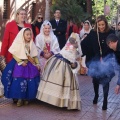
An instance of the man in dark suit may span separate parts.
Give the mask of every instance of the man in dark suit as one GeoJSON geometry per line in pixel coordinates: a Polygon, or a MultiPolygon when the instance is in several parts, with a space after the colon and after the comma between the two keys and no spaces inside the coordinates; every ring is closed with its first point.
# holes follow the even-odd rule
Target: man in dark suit
{"type": "Polygon", "coordinates": [[[115,68],[116,66],[118,71],[118,75],[117,86],[115,88],[115,92],[116,94],[120,93],[120,38],[118,38],[115,34],[111,34],[107,37],[106,42],[110,49],[114,50],[115,55],[116,59],[116,63],[117,61],[115,68]]]}
{"type": "Polygon", "coordinates": [[[60,10],[56,10],[54,14],[55,19],[54,19],[50,21],[52,25],[53,30],[55,35],[57,36],[60,48],[61,50],[63,48],[66,42],[66,36],[67,22],[61,19],[61,14],[60,10]]]}

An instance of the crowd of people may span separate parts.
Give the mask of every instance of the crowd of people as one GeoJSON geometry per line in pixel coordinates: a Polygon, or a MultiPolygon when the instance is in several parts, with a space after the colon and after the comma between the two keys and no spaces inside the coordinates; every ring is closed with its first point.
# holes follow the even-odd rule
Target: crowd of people
{"type": "MultiPolygon", "coordinates": [[[[3,37],[1,50],[0,57],[6,59],[6,65],[4,70],[1,69],[2,73],[0,84],[0,96],[4,95],[7,98],[11,98],[18,107],[29,104],[29,101],[33,99],[37,99],[55,106],[61,107],[65,107],[70,110],[70,109],[74,109],[81,110],[81,100],[80,96],[78,79],[77,74],[86,75],[90,75],[93,79],[93,86],[95,97],[94,95],[93,104],[97,104],[99,95],[99,84],[103,85],[103,103],[102,110],[107,110],[108,99],[109,91],[109,85],[111,80],[115,75],[115,71],[116,69],[114,64],[115,62],[113,58],[115,58],[117,62],[116,66],[120,66],[120,40],[120,23],[118,23],[118,28],[116,31],[111,29],[105,16],[101,15],[97,17],[94,28],[92,27],[90,22],[87,20],[83,22],[82,27],[83,28],[79,27],[74,23],[72,17],[68,24],[66,20],[61,19],[61,11],[57,9],[54,14],[54,19],[50,21],[44,19],[42,14],[38,13],[35,19],[31,24],[27,22],[27,14],[25,10],[20,8],[16,11],[15,19],[7,23],[3,37]]],[[[118,95],[120,88],[120,73],[115,91],[118,95]]],[[[0,64],[2,64],[1,60],[0,64]]]]}

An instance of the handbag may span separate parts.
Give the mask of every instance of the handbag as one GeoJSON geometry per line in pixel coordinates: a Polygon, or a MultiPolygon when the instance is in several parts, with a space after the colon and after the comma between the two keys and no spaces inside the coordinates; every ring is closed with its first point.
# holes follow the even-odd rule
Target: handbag
{"type": "Polygon", "coordinates": [[[87,70],[85,66],[84,68],[82,65],[82,58],[80,58],[80,65],[79,74],[82,75],[86,75],[87,70]]]}

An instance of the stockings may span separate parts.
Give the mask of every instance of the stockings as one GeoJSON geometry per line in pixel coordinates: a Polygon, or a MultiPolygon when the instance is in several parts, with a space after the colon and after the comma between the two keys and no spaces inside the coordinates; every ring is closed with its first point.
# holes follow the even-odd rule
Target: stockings
{"type": "MultiPolygon", "coordinates": [[[[104,99],[103,100],[103,104],[102,109],[105,110],[107,109],[107,105],[108,101],[107,101],[109,89],[109,82],[103,85],[103,95],[104,99]]],[[[93,102],[93,104],[97,104],[99,95],[99,82],[95,79],[93,79],[93,84],[95,96],[93,102]]]]}

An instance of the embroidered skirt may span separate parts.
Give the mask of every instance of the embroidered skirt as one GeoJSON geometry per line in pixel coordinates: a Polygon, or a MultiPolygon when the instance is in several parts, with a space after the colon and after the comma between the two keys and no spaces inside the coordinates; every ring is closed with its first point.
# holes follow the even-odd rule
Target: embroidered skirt
{"type": "Polygon", "coordinates": [[[80,110],[81,108],[81,101],[79,91],[79,86],[77,81],[76,78],[75,74],[73,74],[72,70],[68,62],[60,57],[60,59],[54,56],[47,61],[47,62],[44,69],[41,80],[39,87],[38,86],[37,99],[38,99],[45,102],[50,104],[53,105],[60,107],[67,107],[67,109],[76,109],[80,110]]]}
{"type": "Polygon", "coordinates": [[[3,72],[2,77],[2,79],[1,79],[4,86],[4,93],[5,97],[9,98],[24,99],[35,99],[37,91],[38,86],[40,81],[40,74],[36,66],[35,67],[32,63],[28,62],[27,65],[28,66],[21,66],[23,65],[18,66],[18,65],[14,59],[12,59],[12,61],[8,63],[6,67],[3,72]]]}

